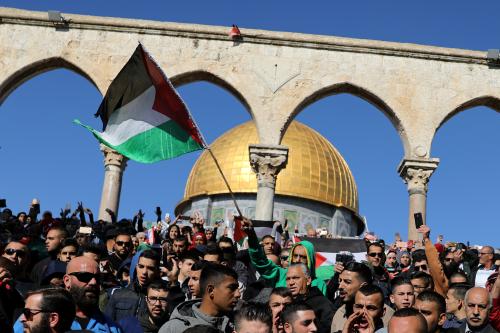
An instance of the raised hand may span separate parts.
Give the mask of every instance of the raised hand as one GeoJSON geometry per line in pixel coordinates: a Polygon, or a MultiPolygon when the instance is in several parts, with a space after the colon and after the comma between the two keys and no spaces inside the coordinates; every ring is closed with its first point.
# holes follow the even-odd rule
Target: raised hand
{"type": "Polygon", "coordinates": [[[77,204],[77,208],[76,210],[81,213],[85,213],[84,212],[83,202],[79,201],[77,204]]]}
{"type": "Polygon", "coordinates": [[[424,239],[429,239],[430,235],[430,231],[431,231],[429,227],[428,226],[424,224],[425,225],[421,225],[416,231],[422,234],[424,239]]]}

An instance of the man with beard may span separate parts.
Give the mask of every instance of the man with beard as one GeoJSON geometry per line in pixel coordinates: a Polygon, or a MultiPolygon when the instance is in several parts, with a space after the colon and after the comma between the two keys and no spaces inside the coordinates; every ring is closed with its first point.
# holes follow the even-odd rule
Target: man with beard
{"type": "Polygon", "coordinates": [[[71,330],[80,330],[85,329],[96,333],[100,332],[123,333],[118,325],[100,311],[98,306],[99,296],[99,268],[97,262],[87,257],[80,256],[73,259],[68,263],[66,273],[64,277],[64,283],[65,287],[71,294],[76,304],[76,317],[71,326],[71,330]]]}
{"type": "Polygon", "coordinates": [[[126,232],[119,231],[115,238],[115,241],[113,247],[113,253],[109,256],[109,260],[112,268],[114,272],[117,272],[123,261],[127,259],[131,255],[132,249],[132,240],[131,235],[126,232]]]}
{"type": "Polygon", "coordinates": [[[146,299],[147,307],[147,312],[137,317],[133,316],[126,317],[119,321],[119,324],[126,333],[156,333],[164,323],[168,320],[169,314],[168,310],[169,306],[168,297],[169,291],[168,282],[161,280],[155,280],[148,286],[146,299]]]}
{"type": "Polygon", "coordinates": [[[75,317],[75,305],[71,296],[68,291],[58,288],[42,289],[28,293],[25,302],[25,306],[22,312],[20,319],[23,326],[24,333],[62,333],[69,330],[75,317]]]}
{"type": "Polygon", "coordinates": [[[383,291],[384,295],[384,299],[388,300],[390,293],[390,280],[389,275],[387,271],[384,266],[386,257],[384,251],[384,245],[378,242],[374,242],[367,244],[367,251],[366,256],[367,264],[372,271],[373,280],[373,284],[379,286],[383,291]]]}
{"type": "Polygon", "coordinates": [[[382,319],[385,313],[384,298],[383,292],[380,287],[373,285],[363,285],[356,294],[353,307],[354,313],[346,320],[342,333],[349,333],[353,332],[362,333],[372,333],[383,328],[384,324],[382,319]]]}
{"type": "Polygon", "coordinates": [[[49,230],[46,237],[45,246],[49,256],[42,260],[37,263],[32,269],[30,279],[38,285],[40,285],[42,279],[45,271],[48,264],[51,260],[56,260],[62,243],[64,239],[68,238],[68,233],[65,228],[60,227],[56,227],[49,230]]]}
{"type": "Polygon", "coordinates": [[[145,250],[137,253],[133,258],[130,267],[130,277],[131,283],[125,288],[119,289],[114,292],[110,298],[106,307],[105,312],[111,319],[118,321],[125,317],[132,316],[140,316],[146,312],[146,295],[149,284],[154,280],[159,278],[160,272],[159,268],[160,262],[160,257],[158,253],[153,250],[145,250]]]}
{"type": "Polygon", "coordinates": [[[337,310],[333,318],[331,329],[332,332],[336,332],[342,330],[346,321],[353,312],[353,308],[354,298],[358,290],[364,285],[372,283],[372,275],[370,269],[365,264],[356,262],[350,262],[346,264],[339,277],[339,297],[343,305],[337,310]]]}
{"type": "Polygon", "coordinates": [[[180,333],[191,327],[199,325],[208,325],[218,329],[223,332],[230,333],[234,332],[234,325],[232,325],[230,318],[237,303],[241,295],[238,286],[237,274],[231,268],[217,264],[209,264],[201,271],[200,282],[200,288],[202,295],[202,299],[189,300],[178,305],[171,315],[169,320],[160,329],[159,333],[180,333]]]}
{"type": "Polygon", "coordinates": [[[286,279],[287,287],[290,291],[295,302],[305,303],[313,308],[317,319],[317,331],[320,333],[329,333],[334,311],[332,303],[315,287],[311,287],[311,278],[310,273],[306,265],[301,263],[294,263],[289,266],[286,275],[286,279]]]}

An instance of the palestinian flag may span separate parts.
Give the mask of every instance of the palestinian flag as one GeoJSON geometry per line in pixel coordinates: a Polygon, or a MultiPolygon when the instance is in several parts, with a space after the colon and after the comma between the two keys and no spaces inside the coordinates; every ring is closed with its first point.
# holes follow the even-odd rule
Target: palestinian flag
{"type": "MultiPolygon", "coordinates": [[[[349,238],[332,239],[324,238],[316,238],[302,237],[302,240],[306,240],[312,243],[314,247],[316,268],[323,266],[330,266],[335,264],[336,260],[336,255],[345,251],[350,252],[353,256],[355,260],[359,262],[365,260],[366,252],[366,246],[363,239],[349,238]]],[[[298,236],[294,236],[297,243],[301,240],[298,236]]]]}
{"type": "Polygon", "coordinates": [[[176,157],[189,152],[202,149],[206,146],[202,136],[190,115],[186,106],[166,76],[153,59],[144,49],[140,43],[132,56],[113,81],[110,86],[96,114],[103,121],[103,132],[98,131],[75,120],[75,122],[85,127],[102,143],[130,159],[144,163],[151,163],[176,157]]]}

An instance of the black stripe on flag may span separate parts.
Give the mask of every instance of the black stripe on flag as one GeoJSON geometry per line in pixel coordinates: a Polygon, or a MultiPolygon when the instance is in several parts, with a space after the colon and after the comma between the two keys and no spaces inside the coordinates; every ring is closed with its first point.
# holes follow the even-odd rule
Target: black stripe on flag
{"type": "Polygon", "coordinates": [[[139,44],[131,57],[110,85],[104,98],[100,105],[95,117],[100,117],[103,123],[103,132],[105,129],[110,115],[116,110],[127,104],[136,98],[153,85],[145,66],[144,57],[144,51],[142,45],[139,44]]]}

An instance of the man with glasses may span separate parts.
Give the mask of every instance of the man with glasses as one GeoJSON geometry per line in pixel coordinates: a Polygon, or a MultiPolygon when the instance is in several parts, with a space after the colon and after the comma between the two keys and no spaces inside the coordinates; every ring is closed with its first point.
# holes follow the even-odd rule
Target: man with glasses
{"type": "Polygon", "coordinates": [[[146,312],[146,295],[149,284],[160,276],[160,255],[156,252],[152,250],[146,250],[137,253],[131,261],[130,276],[131,283],[125,288],[116,290],[111,296],[106,307],[105,312],[109,317],[116,321],[129,316],[140,316],[146,312]]]}
{"type": "Polygon", "coordinates": [[[3,252],[2,257],[10,261],[15,267],[15,269],[11,271],[13,279],[14,279],[16,288],[23,297],[27,292],[36,288],[36,286],[33,282],[27,275],[27,268],[29,261],[29,248],[24,244],[18,241],[10,241],[7,245],[3,252]]]}
{"type": "Polygon", "coordinates": [[[412,267],[412,271],[415,272],[422,271],[430,275],[430,271],[428,263],[427,258],[424,251],[422,250],[415,250],[417,251],[413,252],[412,259],[413,264],[412,267]]]}
{"type": "Polygon", "coordinates": [[[382,290],[384,294],[384,299],[388,300],[390,293],[390,280],[389,275],[387,271],[384,266],[386,257],[384,251],[384,244],[377,242],[371,242],[367,244],[367,252],[366,257],[368,265],[372,271],[373,279],[373,284],[379,286],[382,290]]]}
{"type": "Polygon", "coordinates": [[[113,247],[113,253],[110,255],[109,260],[112,268],[114,272],[118,271],[123,261],[127,259],[130,255],[132,251],[132,240],[131,235],[125,232],[121,231],[117,233],[113,247]]]}
{"type": "Polygon", "coordinates": [[[415,297],[416,297],[422,292],[426,290],[430,290],[430,291],[434,290],[434,287],[432,277],[428,274],[423,271],[419,271],[413,273],[410,280],[413,287],[415,293],[415,297]]]}
{"type": "Polygon", "coordinates": [[[119,321],[119,324],[126,333],[156,333],[160,328],[169,318],[169,304],[168,300],[169,290],[168,282],[159,279],[154,281],[148,286],[146,300],[147,308],[147,312],[137,317],[133,316],[126,317],[119,321]]]}
{"type": "Polygon", "coordinates": [[[485,287],[488,277],[495,272],[498,268],[494,263],[494,251],[493,247],[489,246],[483,246],[479,252],[479,264],[476,268],[472,270],[471,279],[471,284],[477,287],[485,287]]]}
{"type": "Polygon", "coordinates": [[[20,318],[24,332],[37,333],[62,333],[69,330],[75,317],[75,305],[71,295],[67,290],[56,288],[42,289],[28,293],[25,300],[25,305],[20,318]]]}
{"type": "Polygon", "coordinates": [[[2,257],[3,257],[14,263],[17,268],[22,270],[27,263],[28,247],[24,244],[20,242],[16,241],[12,241],[7,244],[4,250],[2,257]]]}
{"type": "Polygon", "coordinates": [[[73,259],[68,263],[64,280],[65,287],[71,294],[76,304],[76,316],[71,327],[72,330],[80,330],[85,329],[94,332],[100,332],[121,333],[122,331],[118,325],[100,311],[98,306],[100,290],[99,285],[99,267],[96,261],[86,257],[81,256],[73,259]]]}

